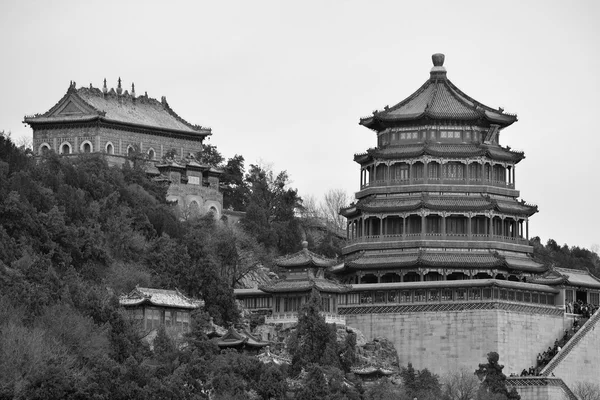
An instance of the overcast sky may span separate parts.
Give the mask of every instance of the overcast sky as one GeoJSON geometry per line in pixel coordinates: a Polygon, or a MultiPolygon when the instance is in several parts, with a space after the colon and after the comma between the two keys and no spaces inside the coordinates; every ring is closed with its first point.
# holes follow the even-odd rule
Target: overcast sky
{"type": "Polygon", "coordinates": [[[0,107],[0,130],[11,131],[14,138],[31,137],[31,129],[22,124],[23,115],[46,112],[64,95],[72,79],[79,85],[101,87],[104,77],[113,88],[119,76],[128,90],[134,81],[137,93],[160,99],[164,95],[173,109],[189,122],[214,128],[210,141],[227,157],[242,153],[248,165],[260,161],[271,163],[276,171],[287,170],[300,194],[321,198],[329,188],[340,188],[352,193],[359,189],[359,169],[352,156],[376,145],[375,133],[358,125],[359,118],[405,99],[429,78],[432,53],[445,53],[448,78],[467,94],[484,104],[518,114],[519,121],[501,132],[501,144],[525,151],[526,157],[516,168],[516,183],[522,199],[538,205],[540,212],[530,220],[530,235],[588,248],[600,242],[600,130],[597,123],[600,116],[600,1],[578,1],[322,1],[130,1],[0,1],[0,45],[2,60],[0,107]]]}

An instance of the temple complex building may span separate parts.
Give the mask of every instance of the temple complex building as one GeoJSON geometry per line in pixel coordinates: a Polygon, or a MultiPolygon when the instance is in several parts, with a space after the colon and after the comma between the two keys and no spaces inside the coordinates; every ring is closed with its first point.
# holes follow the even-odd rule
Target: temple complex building
{"type": "Polygon", "coordinates": [[[33,130],[33,149],[36,156],[48,151],[53,151],[63,156],[75,156],[80,154],[103,153],[110,165],[121,165],[132,157],[146,161],[146,172],[156,179],[169,184],[168,200],[177,201],[184,214],[213,212],[219,218],[222,212],[222,194],[218,191],[221,171],[198,162],[196,155],[202,152],[202,142],[213,133],[210,128],[190,124],[172,110],[164,96],[158,101],[145,95],[137,96],[133,83],[130,91],[122,89],[120,77],[116,89],[108,89],[105,78],[102,89],[87,87],[76,88],[75,82],[71,82],[65,95],[48,112],[24,117],[24,122],[30,125],[33,130]]]}
{"type": "Polygon", "coordinates": [[[330,279],[326,285],[337,297],[328,303],[348,327],[360,330],[368,340],[384,336],[394,343],[401,365],[412,363],[415,368],[441,374],[461,368],[474,369],[491,352],[499,353],[507,375],[535,366],[540,377],[515,380],[511,384],[521,390],[527,385],[537,388],[529,392],[567,391],[576,381],[594,381],[600,373],[600,280],[584,270],[567,269],[540,263],[533,258],[533,247],[529,245],[529,220],[539,209],[521,200],[516,185],[516,165],[525,158],[524,154],[501,144],[501,134],[517,120],[516,116],[485,105],[464,93],[448,79],[443,54],[434,54],[429,78],[416,92],[392,107],[387,106],[360,120],[360,124],[376,133],[376,146],[353,157],[360,167],[359,189],[354,203],[339,211],[347,220],[347,242],[338,261],[321,262],[307,249],[278,261],[279,266],[299,273],[288,273],[285,279],[257,289],[236,289],[235,294],[249,309],[260,300],[271,323],[277,323],[282,313],[294,311],[293,303],[281,303],[286,298],[305,297],[311,282],[302,275],[304,265],[320,266],[341,283],[336,284],[330,279]],[[536,356],[560,341],[562,349],[554,351],[545,365],[537,365],[536,356]]]}

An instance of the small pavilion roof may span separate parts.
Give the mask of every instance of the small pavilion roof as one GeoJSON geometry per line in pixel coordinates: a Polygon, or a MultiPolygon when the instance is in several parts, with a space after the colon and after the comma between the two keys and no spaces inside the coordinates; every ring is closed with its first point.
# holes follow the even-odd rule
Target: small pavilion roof
{"type": "Polygon", "coordinates": [[[238,331],[232,326],[225,335],[224,335],[217,341],[217,345],[221,348],[237,347],[242,345],[250,347],[259,348],[267,346],[270,342],[264,342],[260,340],[256,337],[244,329],[238,331]]]}
{"type": "Polygon", "coordinates": [[[310,267],[323,268],[331,267],[339,263],[334,259],[330,259],[309,251],[307,247],[308,243],[305,241],[302,243],[303,249],[293,254],[278,258],[274,261],[279,267],[291,269],[296,268],[310,267]]]}
{"type": "Polygon", "coordinates": [[[489,124],[496,124],[502,127],[508,126],[517,120],[516,115],[506,114],[501,108],[495,109],[482,104],[469,96],[456,87],[446,76],[446,70],[443,66],[445,56],[442,54],[434,54],[432,58],[434,66],[431,71],[430,77],[416,92],[392,107],[385,107],[383,111],[374,111],[373,115],[360,120],[360,124],[374,130],[379,131],[391,126],[398,126],[408,122],[412,123],[422,120],[465,121],[479,121],[489,124]]]}
{"type": "Polygon", "coordinates": [[[511,161],[517,163],[525,158],[524,153],[516,151],[497,145],[491,145],[483,143],[465,143],[461,144],[441,143],[428,142],[400,145],[390,145],[383,147],[370,149],[363,153],[355,154],[354,161],[360,164],[364,164],[369,162],[374,159],[384,159],[397,160],[413,158],[428,155],[434,157],[488,157],[491,159],[499,161],[511,161]]]}
{"type": "Polygon", "coordinates": [[[133,291],[126,295],[121,296],[119,300],[120,305],[127,307],[128,306],[136,306],[145,304],[162,307],[166,307],[186,309],[197,309],[203,305],[202,301],[191,299],[184,295],[178,290],[155,289],[151,288],[136,287],[133,291]]]}
{"type": "Polygon", "coordinates": [[[203,138],[211,134],[212,129],[190,124],[172,110],[163,96],[161,102],[146,95],[136,97],[132,89],[132,95],[126,90],[122,93],[120,78],[119,85],[116,91],[112,88],[109,92],[105,85],[102,90],[91,86],[89,88],[83,87],[77,89],[72,81],[65,95],[59,100],[57,104],[45,113],[25,117],[24,122],[32,125],[37,125],[57,123],[101,121],[105,122],[177,133],[203,138]]]}
{"type": "Polygon", "coordinates": [[[342,293],[348,291],[348,287],[347,286],[325,278],[309,278],[308,275],[306,279],[282,280],[277,281],[268,285],[260,286],[260,290],[264,292],[271,293],[296,292],[309,292],[314,288],[320,292],[337,293],[342,293]]]}

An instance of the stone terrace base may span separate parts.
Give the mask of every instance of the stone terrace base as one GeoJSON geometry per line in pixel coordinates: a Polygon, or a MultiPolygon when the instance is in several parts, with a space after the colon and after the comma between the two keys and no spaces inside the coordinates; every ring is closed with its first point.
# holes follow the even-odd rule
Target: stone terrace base
{"type": "Polygon", "coordinates": [[[577,400],[577,398],[560,378],[532,377],[516,377],[507,379],[507,387],[510,388],[514,387],[521,396],[521,400],[577,400]]]}
{"type": "Polygon", "coordinates": [[[401,366],[411,362],[416,369],[427,368],[434,373],[442,375],[457,368],[476,369],[479,363],[485,362],[487,353],[494,351],[499,353],[501,363],[505,365],[504,374],[519,373],[525,368],[535,365],[537,354],[545,350],[570,327],[572,322],[561,310],[554,307],[539,307],[529,306],[525,308],[520,304],[511,305],[504,303],[487,302],[476,307],[472,304],[460,306],[430,308],[422,307],[382,310],[365,313],[350,308],[346,309],[338,308],[339,313],[346,317],[346,324],[363,332],[367,340],[372,340],[377,337],[385,337],[392,341],[398,353],[401,366]]]}

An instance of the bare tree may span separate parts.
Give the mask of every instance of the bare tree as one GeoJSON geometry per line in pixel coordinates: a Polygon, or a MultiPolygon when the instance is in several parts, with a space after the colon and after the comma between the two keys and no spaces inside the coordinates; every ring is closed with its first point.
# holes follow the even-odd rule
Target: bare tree
{"type": "Polygon", "coordinates": [[[345,217],[339,215],[339,210],[344,207],[348,206],[350,202],[350,196],[343,189],[330,189],[325,195],[322,203],[321,204],[321,210],[324,217],[337,231],[345,231],[345,217]]]}
{"type": "Polygon", "coordinates": [[[315,199],[311,194],[306,196],[302,196],[302,208],[300,213],[302,218],[311,219],[317,219],[322,217],[322,212],[320,207],[315,199]]]}
{"type": "Polygon", "coordinates": [[[573,392],[579,400],[600,400],[600,384],[596,383],[588,382],[577,382],[573,387],[573,392]]]}
{"type": "Polygon", "coordinates": [[[459,369],[461,370],[451,372],[443,378],[444,393],[449,400],[467,400],[474,399],[477,394],[479,386],[479,380],[472,371],[465,369],[459,369]]]}

